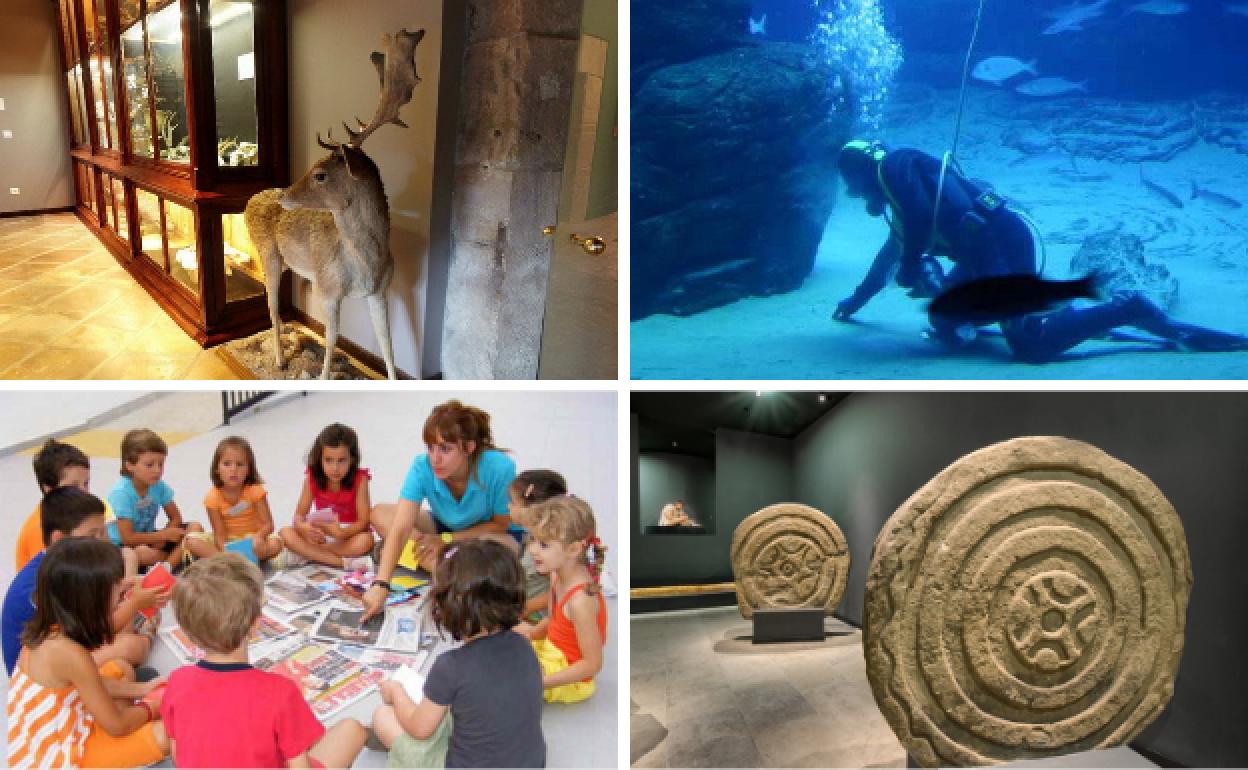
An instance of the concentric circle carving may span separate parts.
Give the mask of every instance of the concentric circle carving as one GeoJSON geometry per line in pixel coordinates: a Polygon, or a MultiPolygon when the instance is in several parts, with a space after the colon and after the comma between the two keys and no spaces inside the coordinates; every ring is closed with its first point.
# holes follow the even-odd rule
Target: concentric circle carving
{"type": "Polygon", "coordinates": [[[731,559],[740,611],[745,618],[751,618],[755,608],[774,608],[821,607],[830,615],[840,601],[845,589],[849,566],[849,554],[843,534],[832,519],[812,507],[790,502],[766,507],[743,520],[734,531],[731,549],[731,559]]]}
{"type": "Polygon", "coordinates": [[[1131,740],[1158,715],[1170,698],[1182,650],[1186,610],[1193,574],[1179,516],[1155,485],[1140,473],[1089,444],[1058,437],[1027,437],[996,444],[963,457],[922,487],[893,514],[876,540],[867,581],[864,645],[869,681],[882,712],[912,757],[923,766],[988,764],[1119,745],[1131,740]]]}

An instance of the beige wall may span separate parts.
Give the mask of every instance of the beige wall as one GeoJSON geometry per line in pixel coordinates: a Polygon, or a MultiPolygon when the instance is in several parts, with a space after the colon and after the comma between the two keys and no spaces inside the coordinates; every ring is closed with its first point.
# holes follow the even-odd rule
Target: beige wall
{"type": "Polygon", "coordinates": [[[13,131],[13,139],[0,139],[0,213],[66,207],[74,204],[67,131],[68,118],[64,85],[57,39],[58,33],[56,4],[47,0],[0,0],[0,96],[5,102],[5,109],[0,112],[0,129],[13,131]],[[21,188],[18,196],[8,194],[11,187],[21,188]]]}
{"type": "MultiPolygon", "coordinates": [[[[391,209],[391,249],[397,266],[389,294],[390,325],[396,365],[414,378],[435,374],[422,364],[425,333],[438,100],[439,68],[442,46],[442,1],[434,0],[288,0],[290,68],[290,135],[292,183],[325,153],[316,145],[316,134],[334,126],[336,139],[345,139],[341,124],[357,116],[367,122],[374,110],[379,91],[377,74],[368,55],[379,48],[381,34],[402,29],[427,31],[416,52],[417,72],[423,79],[400,114],[409,127],[385,125],[369,138],[364,148],[380,169],[391,209]]],[[[351,299],[342,304],[340,333],[380,356],[364,299],[351,299]]],[[[295,303],[315,318],[325,321],[320,301],[304,281],[296,279],[295,303]]]]}

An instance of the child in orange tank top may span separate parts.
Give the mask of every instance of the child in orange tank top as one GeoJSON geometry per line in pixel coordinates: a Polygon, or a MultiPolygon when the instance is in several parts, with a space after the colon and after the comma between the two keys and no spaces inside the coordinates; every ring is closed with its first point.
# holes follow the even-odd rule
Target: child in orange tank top
{"type": "Polygon", "coordinates": [[[111,609],[119,602],[124,562],[116,546],[90,537],[66,537],[50,546],[41,565],[35,596],[36,613],[22,633],[23,648],[7,691],[7,762],[10,767],[139,767],[157,762],[169,754],[169,740],[158,717],[160,701],[153,691],[162,681],[134,682],[134,670],[121,660],[112,660],[97,668],[90,651],[113,641],[111,609]]]}
{"type": "Polygon", "coordinates": [[[571,495],[561,495],[524,509],[521,524],[530,531],[528,550],[536,570],[551,577],[550,616],[534,626],[523,624],[513,629],[530,637],[543,671],[544,698],[548,702],[570,703],[585,700],[595,692],[594,677],[601,669],[607,630],[607,612],[599,581],[606,549],[596,535],[596,527],[592,511],[586,502],[571,495]]]}
{"type": "Polygon", "coordinates": [[[228,544],[250,539],[252,550],[257,560],[264,561],[278,556],[283,550],[282,541],[274,532],[274,525],[262,479],[258,471],[253,450],[245,439],[236,436],[223,439],[214,453],[210,468],[213,489],[205,496],[204,503],[213,531],[188,535],[187,549],[195,558],[204,558],[226,550],[228,544]]]}

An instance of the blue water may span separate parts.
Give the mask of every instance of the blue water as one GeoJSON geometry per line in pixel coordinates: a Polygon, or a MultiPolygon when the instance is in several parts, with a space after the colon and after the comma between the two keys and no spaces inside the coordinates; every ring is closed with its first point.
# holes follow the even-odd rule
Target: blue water
{"type": "MultiPolygon", "coordinates": [[[[758,68],[757,51],[800,45],[814,61],[848,61],[854,123],[843,138],[862,136],[940,156],[953,142],[963,64],[978,4],[970,0],[751,0],[746,22],[734,0],[704,1],[705,13],[688,33],[691,46],[705,47],[709,20],[740,29],[735,39],[685,58],[676,31],[637,24],[650,0],[634,0],[632,375],[636,378],[768,379],[1241,379],[1248,376],[1248,352],[1208,353],[1176,352],[1134,326],[1119,329],[1131,339],[1090,339],[1045,364],[1021,364],[992,326],[965,347],[942,346],[928,339],[925,305],[892,284],[869,301],[849,323],[832,320],[832,312],[859,284],[888,233],[883,221],[866,215],[862,201],[848,198],[820,139],[845,128],[811,133],[779,123],[766,96],[722,98],[748,80],[725,75],[736,51],[758,68]],[[687,109],[674,94],[686,83],[704,82],[709,72],[727,84],[703,110],[687,109]],[[759,132],[748,143],[722,127],[762,102],[759,132]],[[792,189],[810,190],[798,203],[772,206],[792,189]],[[723,169],[735,166],[742,181],[737,191],[723,169]],[[814,226],[822,232],[814,238],[786,237],[814,226]],[[774,196],[754,190],[775,184],[774,196]],[[720,233],[724,241],[699,248],[720,233]],[[755,223],[758,238],[740,223],[755,223]]],[[[1035,222],[1044,277],[1058,279],[1077,276],[1075,256],[1097,238],[1117,234],[1139,239],[1145,273],[1165,272],[1166,280],[1148,287],[1171,319],[1248,336],[1248,3],[1109,0],[1077,29],[1044,34],[1060,15],[1083,3],[986,0],[971,65],[995,55],[1034,63],[1039,75],[1079,85],[1069,93],[1037,97],[1015,91],[1035,76],[1023,72],[1000,85],[969,79],[957,157],[969,176],[987,181],[1035,222]],[[1212,195],[1192,197],[1193,184],[1212,195]]]]}

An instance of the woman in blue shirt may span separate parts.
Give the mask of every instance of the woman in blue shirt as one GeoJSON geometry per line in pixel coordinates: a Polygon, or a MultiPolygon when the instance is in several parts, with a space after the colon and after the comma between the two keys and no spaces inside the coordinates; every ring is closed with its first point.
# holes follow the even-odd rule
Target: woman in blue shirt
{"type": "Polygon", "coordinates": [[[434,408],[425,423],[422,435],[429,451],[414,459],[403,484],[398,505],[377,505],[370,514],[373,525],[385,539],[375,582],[363,597],[366,610],[362,621],[382,610],[393,573],[407,541],[411,540],[422,563],[427,563],[449,545],[460,540],[485,537],[507,540],[517,547],[522,531],[510,525],[508,488],[516,475],[515,463],[494,444],[488,413],[453,399],[434,408]],[[427,502],[430,510],[422,510],[422,502],[427,502]]]}

